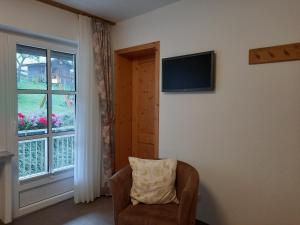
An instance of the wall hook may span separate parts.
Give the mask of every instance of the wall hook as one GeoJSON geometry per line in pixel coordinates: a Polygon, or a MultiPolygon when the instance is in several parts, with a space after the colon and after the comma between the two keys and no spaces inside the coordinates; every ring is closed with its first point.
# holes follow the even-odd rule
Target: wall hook
{"type": "Polygon", "coordinates": [[[285,55],[289,56],[290,54],[287,50],[283,49],[285,50],[283,51],[285,55]]]}
{"type": "Polygon", "coordinates": [[[252,49],[249,50],[249,64],[255,64],[270,63],[288,61],[296,60],[300,60],[300,42],[298,43],[294,43],[285,45],[281,45],[269,47],[262,48],[252,49]]]}
{"type": "Polygon", "coordinates": [[[268,53],[272,59],[273,57],[274,59],[275,55],[273,53],[269,51],[268,53]]]}

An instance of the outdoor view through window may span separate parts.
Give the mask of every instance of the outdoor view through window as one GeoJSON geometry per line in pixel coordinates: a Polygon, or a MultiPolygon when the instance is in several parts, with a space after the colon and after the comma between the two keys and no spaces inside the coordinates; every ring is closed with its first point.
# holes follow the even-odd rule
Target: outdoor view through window
{"type": "Polygon", "coordinates": [[[75,111],[76,103],[76,75],[75,54],[64,53],[50,50],[20,45],[17,45],[16,59],[17,89],[18,129],[19,179],[25,179],[73,167],[74,159],[75,111]]]}

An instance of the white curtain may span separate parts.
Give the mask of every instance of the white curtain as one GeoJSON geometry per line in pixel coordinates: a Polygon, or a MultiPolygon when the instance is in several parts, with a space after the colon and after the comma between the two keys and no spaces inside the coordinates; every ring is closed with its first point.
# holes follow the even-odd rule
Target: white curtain
{"type": "Polygon", "coordinates": [[[74,189],[74,198],[76,203],[83,202],[89,202],[100,196],[100,188],[101,184],[100,180],[101,172],[101,161],[100,142],[99,144],[100,136],[99,101],[96,86],[96,79],[94,69],[94,65],[92,43],[92,34],[91,19],[84,16],[79,16],[79,47],[78,70],[78,89],[76,113],[77,125],[76,145],[77,149],[75,155],[74,189]]]}

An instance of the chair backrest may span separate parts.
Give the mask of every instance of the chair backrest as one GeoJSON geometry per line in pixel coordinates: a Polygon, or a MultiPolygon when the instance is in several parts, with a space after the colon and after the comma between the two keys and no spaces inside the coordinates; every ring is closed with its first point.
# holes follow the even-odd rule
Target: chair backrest
{"type": "MultiPolygon", "coordinates": [[[[195,189],[196,192],[198,190],[198,186],[200,181],[199,179],[199,175],[196,169],[190,165],[184,162],[178,160],[177,162],[176,177],[176,181],[175,183],[177,196],[178,200],[180,200],[182,192],[187,185],[191,185],[193,189],[195,189]]],[[[130,171],[132,171],[130,165],[125,166],[130,168],[130,171]]],[[[130,177],[130,180],[132,180],[132,177],[130,177]]],[[[195,193],[196,195],[199,193],[195,193]]]]}

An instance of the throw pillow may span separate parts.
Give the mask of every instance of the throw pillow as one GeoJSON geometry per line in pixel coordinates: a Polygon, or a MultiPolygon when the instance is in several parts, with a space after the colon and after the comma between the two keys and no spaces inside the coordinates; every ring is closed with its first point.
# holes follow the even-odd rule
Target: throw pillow
{"type": "Polygon", "coordinates": [[[176,175],[177,160],[173,159],[153,160],[145,159],[141,159],[133,157],[129,157],[129,162],[132,169],[133,170],[132,175],[133,183],[130,194],[132,203],[133,205],[137,205],[140,202],[146,204],[165,204],[173,202],[178,203],[176,195],[175,183],[176,175]]]}

